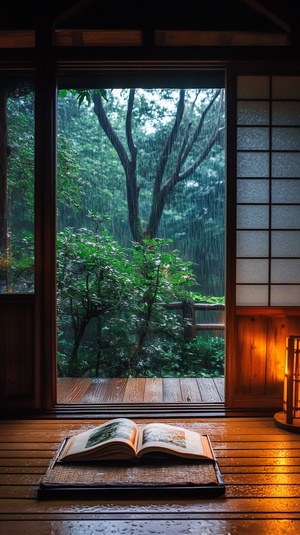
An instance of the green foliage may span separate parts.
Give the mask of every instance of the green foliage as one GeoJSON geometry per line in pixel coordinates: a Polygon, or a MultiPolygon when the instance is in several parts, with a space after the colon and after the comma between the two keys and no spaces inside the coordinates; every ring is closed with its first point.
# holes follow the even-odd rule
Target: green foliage
{"type": "MultiPolygon", "coordinates": [[[[96,232],[85,229],[68,229],[58,234],[58,310],[59,342],[59,370],[61,375],[76,375],[116,376],[141,375],[155,376],[177,366],[176,358],[171,357],[170,347],[183,344],[183,327],[181,318],[160,304],[174,299],[192,297],[187,286],[195,282],[190,265],[179,258],[177,251],[164,250],[171,244],[158,239],[147,240],[142,244],[134,244],[130,252],[124,249],[104,230],[96,232]]],[[[93,214],[92,217],[98,228],[102,219],[93,214]]]]}
{"type": "Polygon", "coordinates": [[[84,182],[80,175],[80,168],[75,158],[75,152],[70,145],[70,144],[64,136],[58,134],[57,139],[57,156],[58,160],[57,179],[58,186],[57,191],[57,200],[59,204],[63,204],[65,210],[68,206],[71,210],[76,211],[80,208],[83,191],[83,186],[84,182]]]}
{"type": "Polygon", "coordinates": [[[8,289],[9,287],[12,292],[25,293],[32,293],[34,290],[34,237],[32,232],[24,230],[17,233],[11,237],[11,243],[9,260],[10,264],[8,272],[6,273],[8,289]]]}
{"type": "MultiPolygon", "coordinates": [[[[8,186],[11,203],[12,218],[17,219],[17,214],[20,210],[23,215],[22,229],[24,229],[24,218],[26,227],[31,227],[33,219],[34,193],[34,100],[30,94],[18,99],[14,98],[8,100],[7,104],[9,133],[10,155],[8,159],[8,186]]],[[[67,206],[78,208],[82,190],[82,181],[80,177],[80,167],[76,159],[76,154],[70,142],[62,135],[58,135],[57,140],[58,169],[57,178],[57,200],[67,206]]]]}
{"type": "Polygon", "coordinates": [[[172,240],[154,238],[152,239],[145,239],[139,244],[133,244],[133,262],[138,271],[141,275],[141,284],[144,292],[143,297],[145,302],[157,300],[164,300],[169,301],[179,296],[187,299],[191,297],[188,287],[196,283],[195,277],[192,268],[192,263],[181,259],[177,250],[168,250],[172,243],[172,240]]]}
{"type": "Polygon", "coordinates": [[[218,337],[209,337],[206,339],[199,336],[190,342],[184,345],[182,349],[182,365],[183,375],[191,377],[206,377],[216,376],[224,377],[224,365],[225,345],[224,338],[218,337]]]}
{"type": "MultiPolygon", "coordinates": [[[[58,235],[57,275],[58,295],[58,325],[60,330],[67,331],[67,325],[72,330],[73,342],[69,359],[64,352],[64,362],[68,361],[67,372],[72,375],[78,375],[78,352],[88,326],[91,320],[113,315],[115,316],[120,307],[125,305],[132,285],[130,264],[117,242],[105,231],[97,234],[87,229],[73,230],[75,229],[67,229],[58,235]]],[[[66,348],[68,344],[60,344],[66,348]]]]}
{"type": "MultiPolygon", "coordinates": [[[[65,98],[69,92],[70,93],[77,98],[79,107],[85,100],[89,106],[91,103],[91,90],[89,89],[80,89],[82,90],[74,89],[63,89],[59,91],[59,93],[60,97],[65,98]]],[[[105,89],[97,89],[93,91],[95,91],[99,93],[106,101],[107,99],[107,93],[105,89]]]]}

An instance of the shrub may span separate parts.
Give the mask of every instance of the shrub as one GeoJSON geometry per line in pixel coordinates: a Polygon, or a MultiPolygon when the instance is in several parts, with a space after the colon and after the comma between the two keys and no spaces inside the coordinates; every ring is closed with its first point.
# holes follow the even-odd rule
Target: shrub
{"type": "Polygon", "coordinates": [[[224,376],[224,365],[225,343],[224,338],[220,337],[209,337],[206,339],[199,336],[183,346],[182,351],[182,366],[184,371],[184,375],[192,377],[212,377],[224,376]]]}

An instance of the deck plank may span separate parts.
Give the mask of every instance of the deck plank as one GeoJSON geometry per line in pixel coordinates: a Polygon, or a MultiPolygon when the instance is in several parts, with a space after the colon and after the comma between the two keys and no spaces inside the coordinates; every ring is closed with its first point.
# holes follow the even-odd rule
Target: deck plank
{"type": "Polygon", "coordinates": [[[124,404],[125,403],[143,403],[144,399],[145,385],[145,378],[128,378],[123,399],[124,404]]]}
{"type": "MultiPolygon", "coordinates": [[[[89,404],[98,403],[102,403],[103,399],[107,399],[109,390],[111,385],[110,383],[111,379],[105,379],[99,378],[91,380],[90,385],[84,394],[79,403],[91,403],[89,404]]],[[[121,392],[121,389],[118,389],[116,393],[121,392]]],[[[121,399],[120,401],[122,401],[122,397],[121,399]]]]}
{"type": "Polygon", "coordinates": [[[225,382],[224,377],[216,377],[212,379],[214,380],[213,381],[219,394],[221,402],[224,402],[225,398],[225,382]]]}
{"type": "Polygon", "coordinates": [[[103,403],[122,403],[127,382],[127,379],[123,378],[113,378],[108,380],[107,386],[105,390],[105,395],[102,400],[98,399],[98,403],[102,402],[103,403]]]}
{"type": "Polygon", "coordinates": [[[163,402],[166,403],[171,403],[182,402],[182,396],[179,379],[174,378],[164,378],[163,383],[163,402]]]}
{"type": "Polygon", "coordinates": [[[198,384],[196,378],[180,378],[179,382],[180,382],[181,391],[182,395],[182,400],[185,402],[200,403],[202,400],[199,390],[198,384]]]}
{"type": "Polygon", "coordinates": [[[105,379],[99,378],[93,379],[59,378],[58,381],[57,395],[58,403],[80,403],[84,404],[119,403],[159,403],[164,402],[169,403],[190,401],[196,403],[216,403],[224,402],[224,378],[133,378],[109,378],[105,379]]]}
{"type": "Polygon", "coordinates": [[[145,384],[144,399],[143,398],[144,403],[159,403],[163,401],[163,379],[161,378],[146,378],[145,384]]]}
{"type": "Polygon", "coordinates": [[[89,387],[91,383],[91,378],[61,378],[58,382],[58,398],[61,403],[77,403],[81,402],[83,396],[86,391],[89,387]]]}
{"type": "Polygon", "coordinates": [[[213,378],[206,378],[206,380],[204,381],[200,379],[197,379],[202,400],[205,403],[218,403],[223,401],[220,396],[218,389],[217,389],[213,378]]]}

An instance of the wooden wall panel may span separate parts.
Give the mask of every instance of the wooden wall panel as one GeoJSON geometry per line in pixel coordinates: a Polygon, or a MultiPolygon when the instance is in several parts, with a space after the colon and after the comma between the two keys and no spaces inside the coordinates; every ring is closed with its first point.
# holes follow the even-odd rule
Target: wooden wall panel
{"type": "Polygon", "coordinates": [[[266,343],[267,317],[238,317],[236,363],[237,376],[236,389],[237,394],[263,395],[265,390],[265,363],[267,350],[266,343]]]}
{"type": "Polygon", "coordinates": [[[234,355],[234,366],[228,366],[227,373],[227,383],[229,387],[228,406],[239,408],[277,409],[281,408],[282,402],[286,341],[287,335],[300,335],[300,317],[296,315],[277,315],[258,314],[244,315],[240,313],[236,318],[236,339],[234,355]]]}
{"type": "Polygon", "coordinates": [[[0,305],[0,339],[1,343],[0,352],[0,393],[1,407],[34,407],[35,388],[34,329],[34,315],[33,296],[19,296],[9,295],[7,296],[1,296],[0,305]]]}

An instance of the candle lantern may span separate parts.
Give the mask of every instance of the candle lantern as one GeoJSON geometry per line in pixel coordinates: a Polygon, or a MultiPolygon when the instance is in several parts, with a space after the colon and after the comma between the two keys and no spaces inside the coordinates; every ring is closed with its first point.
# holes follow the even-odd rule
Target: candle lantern
{"type": "Polygon", "coordinates": [[[284,382],[283,397],[283,411],[275,414],[274,417],[275,424],[280,427],[289,431],[300,433],[300,336],[287,336],[285,368],[284,382]]]}

